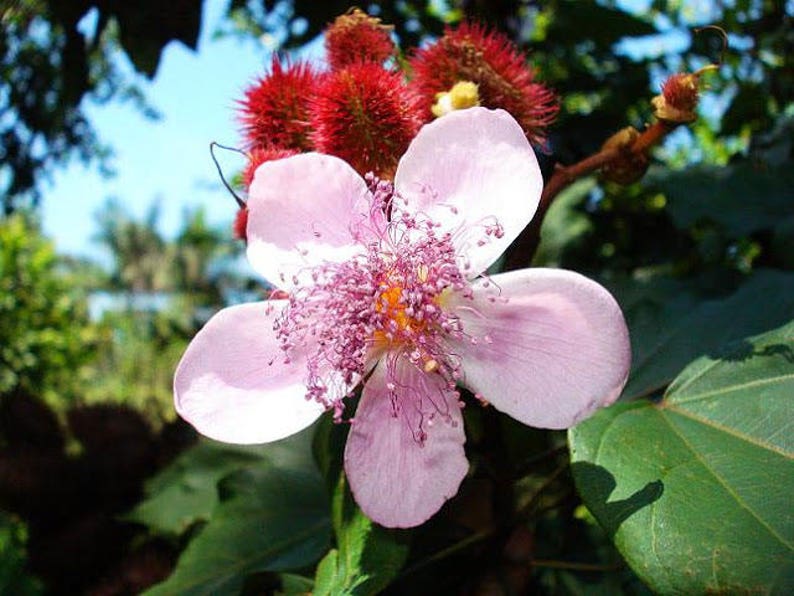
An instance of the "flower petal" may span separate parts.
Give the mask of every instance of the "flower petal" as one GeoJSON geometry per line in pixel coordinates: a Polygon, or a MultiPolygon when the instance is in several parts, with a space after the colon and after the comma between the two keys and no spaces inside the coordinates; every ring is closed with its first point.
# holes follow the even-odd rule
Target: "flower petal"
{"type": "Polygon", "coordinates": [[[476,107],[450,113],[423,127],[412,142],[399,164],[395,178],[396,191],[407,201],[406,210],[411,213],[422,212],[441,225],[441,229],[452,233],[455,246],[470,262],[469,276],[474,277],[492,264],[530,221],[539,202],[543,181],[536,157],[520,126],[507,112],[476,107]],[[499,238],[485,235],[485,225],[501,225],[503,235],[499,238]]]}
{"type": "MultiPolygon", "coordinates": [[[[360,246],[370,235],[372,218],[382,219],[382,214],[372,208],[366,183],[348,164],[336,157],[314,153],[308,153],[263,163],[257,168],[248,197],[247,254],[252,266],[270,282],[280,287],[288,287],[294,284],[293,277],[323,262],[342,262],[361,250],[360,246]]],[[[310,275],[300,275],[300,283],[311,283],[310,275]]]]}
{"type": "Polygon", "coordinates": [[[270,442],[286,437],[310,425],[325,409],[320,403],[306,400],[305,366],[297,354],[290,364],[284,364],[284,356],[277,342],[273,328],[274,319],[286,305],[286,301],[271,301],[233,306],[222,310],[212,317],[190,343],[177,368],[174,381],[175,404],[177,412],[201,433],[216,440],[244,444],[270,442]]]}
{"type": "Polygon", "coordinates": [[[366,383],[347,442],[345,453],[345,470],[355,499],[366,515],[381,525],[389,527],[411,527],[421,524],[438,511],[445,501],[455,495],[468,469],[463,446],[465,438],[462,418],[456,394],[448,390],[440,376],[425,374],[413,366],[398,359],[394,368],[382,360],[366,383]],[[391,380],[397,387],[396,399],[391,396],[387,384],[391,380]],[[423,430],[427,434],[423,441],[420,435],[423,430]],[[393,368],[393,374],[386,373],[393,368]]]}
{"type": "Polygon", "coordinates": [[[478,343],[464,341],[453,347],[460,354],[465,377],[464,384],[502,411],[528,425],[546,428],[566,428],[574,425],[599,407],[612,403],[619,395],[627,379],[631,357],[628,333],[620,308],[608,291],[593,281],[574,272],[548,269],[527,269],[493,276],[475,284],[474,300],[457,299],[456,312],[461,318],[464,332],[478,343]]]}

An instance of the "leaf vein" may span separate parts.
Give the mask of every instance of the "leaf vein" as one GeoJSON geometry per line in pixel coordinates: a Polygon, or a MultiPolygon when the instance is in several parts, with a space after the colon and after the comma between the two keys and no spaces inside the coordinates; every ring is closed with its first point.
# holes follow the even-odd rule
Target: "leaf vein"
{"type": "Polygon", "coordinates": [[[757,447],[777,453],[787,459],[794,459],[794,454],[786,451],[775,445],[764,442],[750,435],[739,432],[735,428],[728,427],[710,419],[699,416],[687,410],[680,409],[672,406],[662,409],[692,420],[729,435],[735,438],[751,444],[757,447]]]}
{"type": "MultiPolygon", "coordinates": [[[[759,379],[740,384],[721,387],[715,390],[689,396],[683,399],[676,399],[674,404],[678,405],[697,401],[725,393],[730,393],[736,391],[769,384],[773,384],[779,382],[794,381],[794,373],[787,374],[759,379]]],[[[676,391],[680,393],[682,387],[676,391]]]]}
{"type": "Polygon", "coordinates": [[[746,503],[730,486],[707,462],[673,423],[669,418],[664,410],[660,410],[662,417],[671,429],[681,440],[705,469],[712,475],[728,494],[732,496],[739,506],[746,511],[779,542],[790,550],[794,550],[794,544],[789,543],[781,536],[751,508],[746,503]]]}

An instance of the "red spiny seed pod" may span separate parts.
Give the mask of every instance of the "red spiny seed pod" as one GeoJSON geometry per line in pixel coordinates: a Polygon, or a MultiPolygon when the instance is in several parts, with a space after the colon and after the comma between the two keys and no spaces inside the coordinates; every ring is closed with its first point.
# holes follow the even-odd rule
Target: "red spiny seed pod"
{"type": "Polygon", "coordinates": [[[379,19],[368,15],[356,7],[339,17],[325,30],[325,45],[328,62],[332,70],[338,70],[359,62],[370,62],[381,64],[396,53],[396,48],[390,36],[391,27],[383,25],[379,19]]]}
{"type": "Polygon", "coordinates": [[[256,169],[263,163],[292,156],[299,152],[292,149],[284,149],[273,147],[258,147],[249,152],[249,161],[242,174],[243,183],[246,189],[250,186],[253,180],[256,169]]]}
{"type": "Polygon", "coordinates": [[[400,73],[387,70],[375,63],[358,63],[341,70],[329,73],[323,78],[311,108],[313,134],[312,139],[318,151],[340,157],[349,163],[361,174],[372,172],[387,180],[393,176],[398,161],[419,129],[420,123],[413,102],[409,101],[408,93],[400,73]]]}
{"type": "Polygon", "coordinates": [[[553,122],[559,109],[558,99],[555,93],[541,83],[535,82],[533,69],[527,64],[525,57],[506,36],[472,23],[465,23],[456,29],[447,28],[443,36],[436,42],[417,51],[410,61],[414,76],[409,84],[425,120],[433,118],[433,107],[440,94],[448,93],[457,83],[468,81],[477,85],[480,106],[491,108],[502,108],[509,112],[521,125],[530,141],[541,146],[545,140],[545,128],[553,122]]]}
{"type": "Polygon", "coordinates": [[[246,90],[244,98],[239,101],[239,119],[242,124],[246,143],[249,149],[260,147],[276,147],[301,151],[311,150],[308,103],[314,92],[318,78],[317,74],[309,65],[302,63],[291,64],[282,62],[278,56],[274,56],[270,73],[260,79],[246,90]]]}

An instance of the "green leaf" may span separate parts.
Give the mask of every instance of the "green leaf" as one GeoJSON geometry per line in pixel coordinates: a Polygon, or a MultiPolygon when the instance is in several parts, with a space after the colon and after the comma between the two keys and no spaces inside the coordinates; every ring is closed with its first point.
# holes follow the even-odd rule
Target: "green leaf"
{"type": "Polygon", "coordinates": [[[794,583],[794,518],[791,514],[791,496],[794,492],[794,436],[791,432],[791,414],[794,409],[794,322],[779,329],[735,344],[715,355],[696,360],[679,375],[659,404],[644,401],[616,404],[569,431],[574,476],[586,505],[604,527],[633,569],[653,590],[662,593],[790,593],[794,583]]]}
{"type": "Polygon", "coordinates": [[[655,173],[651,178],[667,197],[667,210],[677,227],[687,229],[702,221],[712,221],[720,224],[731,237],[745,236],[759,230],[772,228],[780,219],[794,215],[794,203],[791,199],[791,190],[794,185],[794,170],[790,163],[773,166],[745,162],[725,167],[697,166],[678,172],[655,173]]]}
{"type": "Polygon", "coordinates": [[[167,534],[180,534],[195,522],[209,520],[218,500],[217,482],[235,470],[263,461],[286,468],[292,467],[303,468],[309,466],[307,442],[311,439],[312,428],[284,440],[265,445],[253,446],[233,445],[204,440],[180,455],[175,461],[146,484],[146,499],[136,506],[126,517],[131,520],[146,525],[156,532],[167,534]]]}
{"type": "Polygon", "coordinates": [[[314,581],[311,579],[303,576],[287,573],[283,573],[279,575],[281,582],[281,589],[276,592],[278,594],[282,594],[286,596],[298,595],[305,596],[311,594],[314,588],[314,581]]]}
{"type": "Polygon", "coordinates": [[[407,532],[386,529],[374,523],[365,516],[355,504],[342,473],[333,498],[333,519],[338,548],[330,551],[318,566],[315,582],[314,596],[354,595],[359,596],[374,595],[382,590],[396,577],[408,556],[407,532]]]}
{"type": "Polygon", "coordinates": [[[212,514],[212,519],[184,551],[174,572],[166,581],[145,592],[149,596],[157,596],[177,594],[181,596],[238,594],[248,574],[258,572],[295,570],[314,563],[328,546],[330,527],[326,494],[321,477],[313,470],[280,468],[265,463],[235,473],[221,483],[221,501],[212,514]]]}
{"type": "Polygon", "coordinates": [[[668,279],[653,280],[647,283],[632,282],[630,286],[611,286],[627,318],[632,344],[632,369],[628,383],[623,393],[623,399],[647,395],[666,386],[686,364],[695,358],[712,352],[728,342],[776,327],[788,321],[794,312],[794,274],[769,271],[757,271],[732,294],[724,298],[705,300],[682,283],[668,279]]]}
{"type": "Polygon", "coordinates": [[[127,515],[127,519],[146,525],[156,532],[167,534],[180,534],[196,521],[208,520],[218,501],[216,482],[231,472],[259,460],[261,456],[254,451],[243,448],[204,441],[183,453],[168,467],[147,483],[146,492],[148,496],[127,515]]]}
{"type": "Polygon", "coordinates": [[[333,494],[336,490],[343,465],[343,454],[350,425],[334,423],[332,413],[327,412],[319,420],[316,426],[312,448],[314,459],[327,484],[328,493],[333,494]]]}

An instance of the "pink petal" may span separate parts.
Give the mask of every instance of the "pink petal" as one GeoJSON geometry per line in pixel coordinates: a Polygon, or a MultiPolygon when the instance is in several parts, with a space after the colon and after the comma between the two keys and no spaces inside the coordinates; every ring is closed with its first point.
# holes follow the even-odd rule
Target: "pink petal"
{"type": "MultiPolygon", "coordinates": [[[[248,195],[247,254],[252,266],[270,282],[280,287],[291,287],[293,277],[323,262],[342,262],[361,250],[360,243],[370,237],[369,225],[371,218],[382,219],[378,211],[371,214],[370,195],[365,182],[347,163],[336,157],[314,153],[308,153],[263,163],[257,169],[248,195]]],[[[310,283],[310,275],[300,275],[301,283],[310,283]]]]}
{"type": "Polygon", "coordinates": [[[305,399],[305,365],[297,356],[290,365],[284,364],[284,356],[276,341],[273,325],[274,320],[287,301],[271,301],[233,306],[222,310],[212,317],[190,343],[178,366],[174,381],[175,404],[177,412],[201,433],[211,438],[226,442],[245,444],[269,442],[286,437],[310,425],[325,410],[321,404],[305,399]]]}
{"type": "Polygon", "coordinates": [[[389,527],[411,527],[421,524],[438,511],[445,501],[455,495],[468,469],[463,447],[465,439],[462,417],[455,394],[447,390],[440,376],[422,372],[401,359],[396,364],[392,381],[398,388],[398,394],[394,404],[387,386],[387,363],[382,360],[366,383],[347,442],[345,453],[345,470],[355,499],[366,515],[379,524],[389,527]],[[423,442],[420,436],[420,426],[427,435],[423,442]]]}
{"type": "Polygon", "coordinates": [[[530,221],[536,210],[542,189],[543,182],[537,160],[521,128],[506,111],[471,108],[450,113],[422,128],[399,163],[395,178],[396,189],[408,202],[406,210],[411,213],[423,212],[442,225],[442,230],[453,233],[455,246],[470,262],[470,277],[474,277],[492,264],[530,221]],[[502,226],[504,234],[501,238],[489,237],[483,246],[477,245],[485,236],[484,224],[492,224],[496,222],[502,226]]]}
{"type": "Polygon", "coordinates": [[[493,276],[490,283],[481,279],[475,286],[474,300],[456,298],[456,313],[461,317],[464,332],[478,342],[463,341],[452,349],[461,355],[465,385],[499,409],[527,425],[546,428],[566,428],[574,425],[598,408],[612,403],[619,395],[627,379],[631,358],[628,332],[620,309],[614,299],[602,286],[574,272],[548,269],[527,269],[493,276]]]}

